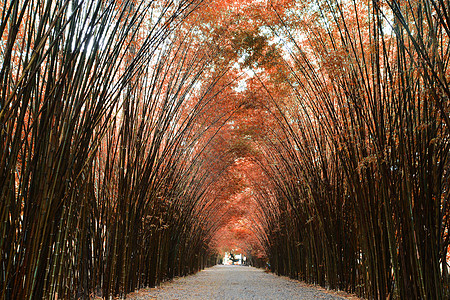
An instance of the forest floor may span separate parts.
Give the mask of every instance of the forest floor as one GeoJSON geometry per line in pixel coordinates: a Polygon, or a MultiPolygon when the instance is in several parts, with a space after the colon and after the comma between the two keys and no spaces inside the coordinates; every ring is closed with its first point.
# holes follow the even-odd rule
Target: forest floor
{"type": "Polygon", "coordinates": [[[349,299],[359,299],[355,297],[342,292],[332,291],[328,290],[284,277],[265,272],[264,270],[251,267],[241,266],[229,266],[219,265],[201,271],[194,275],[178,278],[169,282],[163,283],[160,287],[148,289],[142,289],[137,292],[127,295],[127,299],[140,300],[159,299],[157,300],[170,299],[245,299],[324,299],[328,300],[349,299]]]}

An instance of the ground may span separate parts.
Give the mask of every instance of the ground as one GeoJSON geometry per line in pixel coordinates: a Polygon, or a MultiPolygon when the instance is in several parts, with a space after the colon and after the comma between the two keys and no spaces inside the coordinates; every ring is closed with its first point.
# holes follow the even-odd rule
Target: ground
{"type": "Polygon", "coordinates": [[[229,266],[220,265],[204,270],[194,275],[176,279],[170,282],[163,283],[160,288],[147,289],[143,289],[135,293],[131,294],[127,298],[135,300],[141,300],[156,299],[160,300],[167,299],[270,299],[324,299],[328,300],[349,299],[358,299],[340,292],[329,291],[294,280],[284,277],[277,276],[260,269],[244,266],[229,266]]]}

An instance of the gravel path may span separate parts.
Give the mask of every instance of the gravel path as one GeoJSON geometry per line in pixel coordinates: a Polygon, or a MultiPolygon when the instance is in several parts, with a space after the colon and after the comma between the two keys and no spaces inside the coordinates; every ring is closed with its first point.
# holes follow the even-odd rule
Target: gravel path
{"type": "Polygon", "coordinates": [[[346,299],[335,294],[305,284],[297,281],[267,273],[260,269],[242,266],[225,266],[219,265],[204,270],[194,275],[176,279],[171,282],[164,283],[161,287],[152,289],[142,290],[137,293],[132,294],[130,298],[138,300],[151,299],[156,299],[160,300],[167,299],[243,299],[323,299],[331,300],[346,299]]]}

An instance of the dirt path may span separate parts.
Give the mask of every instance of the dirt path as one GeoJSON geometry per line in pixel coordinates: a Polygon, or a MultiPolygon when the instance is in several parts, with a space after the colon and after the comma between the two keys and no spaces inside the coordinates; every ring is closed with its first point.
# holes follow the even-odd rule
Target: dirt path
{"type": "Polygon", "coordinates": [[[260,269],[242,266],[224,266],[220,265],[202,271],[194,275],[176,279],[171,282],[164,283],[161,287],[152,289],[142,290],[136,293],[130,295],[130,299],[142,300],[147,299],[227,299],[323,299],[331,300],[346,299],[330,291],[325,291],[285,277],[281,277],[267,273],[260,269]]]}

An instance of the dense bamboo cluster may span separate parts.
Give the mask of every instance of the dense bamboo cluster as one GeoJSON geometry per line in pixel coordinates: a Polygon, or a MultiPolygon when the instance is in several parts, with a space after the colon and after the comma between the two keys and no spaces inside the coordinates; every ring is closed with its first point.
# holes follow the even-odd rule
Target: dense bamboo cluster
{"type": "Polygon", "coordinates": [[[266,87],[279,107],[274,114],[281,128],[259,140],[260,157],[259,163],[270,183],[259,189],[258,200],[261,205],[261,232],[273,271],[332,288],[343,289],[371,299],[445,299],[450,297],[448,268],[449,226],[449,78],[450,7],[447,1],[318,1],[319,15],[315,21],[307,20],[310,7],[288,23],[280,18],[281,26],[272,28],[277,35],[285,38],[291,50],[285,61],[286,76],[292,91],[290,98],[280,101],[270,86],[266,87]]]}
{"type": "Polygon", "coordinates": [[[218,159],[206,159],[208,155],[204,150],[210,138],[204,133],[217,129],[220,118],[213,121],[198,118],[208,107],[216,81],[203,76],[213,56],[208,47],[198,51],[190,31],[178,24],[198,6],[199,1],[35,1],[10,0],[2,2],[0,29],[2,36],[0,82],[0,222],[0,299],[26,299],[87,298],[94,295],[105,297],[123,295],[141,286],[153,286],[166,279],[193,272],[216,261],[207,245],[214,225],[209,221],[216,212],[215,203],[203,201],[220,170],[218,159]]]}

